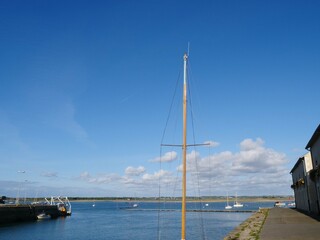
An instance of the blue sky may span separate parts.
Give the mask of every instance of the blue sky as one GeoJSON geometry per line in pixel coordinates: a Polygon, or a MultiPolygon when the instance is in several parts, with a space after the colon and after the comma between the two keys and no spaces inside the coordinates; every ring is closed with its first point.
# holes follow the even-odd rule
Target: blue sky
{"type": "MultiPolygon", "coordinates": [[[[317,105],[320,83],[320,3],[315,1],[194,1],[1,1],[0,6],[0,162],[0,194],[10,196],[22,195],[35,196],[65,195],[70,196],[157,196],[159,175],[164,195],[178,195],[180,184],[178,179],[181,160],[181,149],[159,148],[177,78],[182,70],[182,57],[190,41],[190,75],[195,135],[198,142],[212,141],[212,147],[189,149],[188,164],[190,189],[188,194],[194,195],[194,182],[200,185],[200,195],[224,195],[228,194],[255,195],[292,194],[289,172],[299,157],[306,153],[305,146],[319,123],[320,114],[317,105]],[[161,166],[156,159],[164,155],[161,166]]],[[[180,106],[169,124],[165,142],[180,144],[180,106]]],[[[188,140],[193,141],[191,132],[188,140]]]]}

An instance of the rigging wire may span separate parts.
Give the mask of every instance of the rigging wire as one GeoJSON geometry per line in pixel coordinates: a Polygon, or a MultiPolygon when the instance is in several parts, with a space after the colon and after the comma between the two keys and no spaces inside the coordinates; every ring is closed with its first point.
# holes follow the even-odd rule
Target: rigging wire
{"type": "MultiPolygon", "coordinates": [[[[162,169],[163,144],[167,130],[171,114],[172,114],[175,99],[178,91],[179,81],[181,78],[181,71],[179,71],[178,77],[175,85],[174,94],[172,98],[170,106],[165,125],[162,135],[161,139],[160,156],[159,167],[161,171],[162,169]]],[[[157,229],[158,239],[160,240],[162,234],[160,229],[161,223],[160,208],[161,210],[161,185],[162,177],[159,173],[158,184],[158,231],[157,229]]],[[[191,88],[188,86],[188,96],[189,94],[188,100],[190,108],[190,112],[191,124],[192,131],[193,145],[197,145],[196,143],[194,118],[192,102],[191,88]]],[[[199,158],[195,157],[196,180],[196,181],[192,183],[196,183],[197,194],[200,200],[200,205],[204,205],[200,196],[200,183],[199,172],[198,159],[199,158]]],[[[200,224],[201,228],[202,235],[202,239],[207,239],[204,226],[203,215],[202,211],[199,211],[200,224]]],[[[178,179],[174,185],[173,193],[176,191],[178,179]]],[[[189,77],[187,81],[189,86],[191,85],[189,83],[191,78],[189,77]]],[[[194,146],[194,151],[196,154],[196,146],[194,146]]],[[[190,71],[188,67],[188,77],[190,71]]],[[[177,174],[176,178],[178,178],[178,170],[177,174]]],[[[189,45],[188,47],[188,53],[189,51],[189,45]]]]}
{"type": "MultiPolygon", "coordinates": [[[[165,126],[163,130],[162,137],[161,136],[160,154],[159,158],[160,158],[159,164],[160,172],[162,169],[162,164],[163,148],[162,146],[165,136],[168,126],[169,121],[171,116],[174,104],[174,101],[176,97],[178,90],[177,91],[178,87],[179,81],[181,77],[181,69],[178,74],[178,75],[175,86],[174,91],[173,97],[172,97],[170,106],[166,121],[165,126]]],[[[160,222],[161,218],[160,214],[161,204],[161,174],[159,174],[158,183],[158,226],[157,233],[158,237],[156,237],[160,240],[161,239],[161,235],[160,226],[161,226],[160,222]]]]}
{"type": "MultiPolygon", "coordinates": [[[[190,87],[188,88],[189,94],[189,100],[190,110],[191,122],[192,132],[193,144],[196,145],[195,127],[194,120],[193,107],[192,102],[192,98],[191,89],[190,87]]],[[[196,146],[194,146],[195,162],[196,173],[197,193],[200,200],[200,206],[204,205],[203,204],[203,202],[201,198],[200,186],[199,169],[198,162],[198,158],[196,154],[197,150],[196,146]]],[[[204,239],[207,239],[205,232],[204,224],[203,219],[203,214],[201,210],[199,213],[200,214],[200,218],[201,224],[200,223],[202,234],[204,239]]],[[[191,74],[189,74],[189,82],[191,82],[191,74]]],[[[190,70],[190,66],[189,64],[189,68],[190,70]]]]}
{"type": "Polygon", "coordinates": [[[178,77],[176,81],[174,92],[174,94],[172,98],[169,110],[166,121],[162,136],[161,140],[161,144],[163,144],[163,142],[168,124],[170,117],[173,107],[175,97],[176,97],[178,86],[179,80],[181,76],[181,71],[179,71],[178,77]]]}

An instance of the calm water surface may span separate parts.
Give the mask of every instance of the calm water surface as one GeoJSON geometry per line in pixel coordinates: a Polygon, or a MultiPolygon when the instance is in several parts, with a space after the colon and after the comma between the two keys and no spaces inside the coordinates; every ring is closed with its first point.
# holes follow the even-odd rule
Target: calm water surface
{"type": "MultiPolygon", "coordinates": [[[[180,239],[180,223],[181,211],[156,211],[159,207],[159,203],[139,203],[139,207],[134,210],[125,210],[120,208],[128,207],[128,203],[104,202],[96,202],[94,207],[92,207],[92,202],[77,202],[72,204],[72,216],[64,218],[52,219],[33,222],[14,224],[0,227],[0,239],[12,240],[40,240],[44,239],[48,240],[59,239],[59,240],[84,239],[100,240],[101,239],[122,240],[131,239],[152,240],[157,239],[158,235],[163,239],[167,240],[180,239]]],[[[204,213],[192,212],[187,212],[187,239],[203,239],[214,240],[221,239],[243,221],[251,215],[251,213],[242,213],[208,212],[204,213]]],[[[188,203],[187,208],[192,209],[206,208],[207,209],[224,209],[225,203],[211,203],[207,206],[202,203],[188,203]]],[[[274,203],[245,203],[243,210],[255,210],[261,207],[272,207],[274,203]]],[[[169,203],[165,204],[161,204],[160,208],[178,210],[180,207],[180,203],[169,203]]]]}

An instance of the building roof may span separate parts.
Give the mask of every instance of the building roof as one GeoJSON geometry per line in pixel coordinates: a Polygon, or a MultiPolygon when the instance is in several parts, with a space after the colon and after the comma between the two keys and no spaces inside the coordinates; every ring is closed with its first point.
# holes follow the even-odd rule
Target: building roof
{"type": "Polygon", "coordinates": [[[313,146],[313,145],[315,142],[320,136],[320,123],[317,128],[309,141],[305,148],[308,149],[313,146]]]}
{"type": "Polygon", "coordinates": [[[299,165],[304,159],[304,157],[300,157],[290,172],[291,175],[293,172],[299,165]]]}

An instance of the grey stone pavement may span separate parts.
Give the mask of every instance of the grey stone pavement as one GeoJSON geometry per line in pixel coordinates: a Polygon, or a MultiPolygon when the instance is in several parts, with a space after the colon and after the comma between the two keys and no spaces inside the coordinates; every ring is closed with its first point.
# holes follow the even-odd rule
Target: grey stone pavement
{"type": "Polygon", "coordinates": [[[287,208],[271,208],[265,222],[260,233],[260,240],[297,240],[320,240],[320,222],[311,217],[297,211],[298,210],[287,208]]]}

